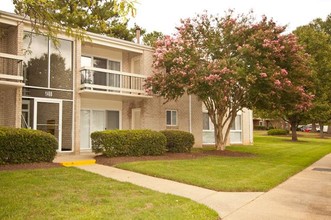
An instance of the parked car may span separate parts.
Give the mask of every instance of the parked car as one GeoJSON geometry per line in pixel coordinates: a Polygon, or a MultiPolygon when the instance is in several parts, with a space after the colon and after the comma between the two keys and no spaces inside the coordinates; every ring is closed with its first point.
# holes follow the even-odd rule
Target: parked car
{"type": "MultiPolygon", "coordinates": [[[[301,131],[306,132],[311,132],[312,130],[312,124],[308,124],[303,126],[300,128],[301,131]]],[[[328,126],[323,126],[323,131],[325,134],[328,130],[328,126]]],[[[320,126],[318,125],[316,125],[316,132],[320,132],[320,126]]]]}

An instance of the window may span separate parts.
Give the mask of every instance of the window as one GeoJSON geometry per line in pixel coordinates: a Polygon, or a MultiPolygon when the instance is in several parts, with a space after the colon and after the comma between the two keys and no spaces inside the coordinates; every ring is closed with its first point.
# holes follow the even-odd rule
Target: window
{"type": "Polygon", "coordinates": [[[177,111],[175,110],[167,110],[166,113],[166,125],[169,126],[177,126],[177,111]]]}
{"type": "MultiPolygon", "coordinates": [[[[99,85],[107,85],[107,74],[104,72],[95,71],[94,74],[94,84],[99,85]]],[[[98,58],[95,57],[94,59],[93,66],[97,68],[107,69],[107,61],[106,59],[98,58]]]]}
{"type": "Polygon", "coordinates": [[[231,126],[231,130],[241,130],[241,115],[237,115],[234,121],[231,126]]]}
{"type": "Polygon", "coordinates": [[[210,130],[210,121],[208,113],[205,113],[204,111],[203,116],[203,130],[210,130]]]}
{"type": "Polygon", "coordinates": [[[72,47],[72,42],[67,40],[58,39],[59,44],[57,48],[52,42],[51,42],[47,36],[40,35],[27,32],[25,32],[24,41],[23,39],[25,55],[23,64],[24,70],[24,80],[27,86],[51,88],[70,90],[74,89],[73,88],[72,47]]]}

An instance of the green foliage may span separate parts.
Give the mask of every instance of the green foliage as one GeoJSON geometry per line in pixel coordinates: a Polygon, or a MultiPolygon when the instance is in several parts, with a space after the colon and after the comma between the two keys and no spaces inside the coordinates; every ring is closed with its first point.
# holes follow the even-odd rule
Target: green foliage
{"type": "Polygon", "coordinates": [[[190,152],[194,144],[194,138],[193,134],[190,133],[185,131],[173,130],[165,130],[160,132],[166,136],[166,138],[167,142],[166,147],[169,152],[183,153],[184,152],[190,152]]]}
{"type": "Polygon", "coordinates": [[[254,130],[267,130],[266,126],[254,126],[254,130]]]}
{"type": "Polygon", "coordinates": [[[0,164],[17,164],[21,163],[42,162],[52,162],[56,154],[56,150],[58,146],[56,138],[52,135],[42,131],[27,129],[0,127],[0,164]]]}
{"type": "Polygon", "coordinates": [[[148,33],[144,35],[143,40],[144,44],[148,46],[154,47],[156,43],[157,40],[163,38],[164,36],[165,35],[161,32],[155,31],[148,33]]]}
{"type": "Polygon", "coordinates": [[[270,135],[285,135],[289,134],[289,131],[285,129],[272,129],[268,130],[267,134],[270,135]]]}
{"type": "Polygon", "coordinates": [[[15,7],[15,13],[24,16],[28,16],[30,17],[33,30],[39,34],[41,29],[45,29],[48,36],[51,37],[54,42],[56,42],[56,35],[64,30],[67,35],[82,39],[86,39],[85,32],[88,31],[98,33],[127,40],[132,40],[134,36],[127,28],[128,19],[126,18],[130,13],[133,17],[136,12],[135,6],[136,0],[93,0],[95,1],[87,0],[56,0],[52,1],[38,0],[13,0],[15,7]]]}
{"type": "Polygon", "coordinates": [[[327,124],[331,119],[331,50],[331,13],[326,20],[316,19],[309,24],[304,26],[298,27],[293,33],[298,37],[299,41],[304,47],[307,53],[309,53],[313,59],[312,66],[314,70],[314,76],[312,81],[314,86],[313,87],[315,94],[315,96],[311,110],[306,113],[310,121],[317,122],[321,124],[327,124]]]}
{"type": "Polygon", "coordinates": [[[161,155],[165,152],[166,138],[162,133],[154,131],[148,130],[108,130],[104,131],[99,131],[91,133],[92,143],[92,148],[93,152],[97,153],[101,153],[107,157],[122,156],[132,156],[155,155],[161,155]]]}

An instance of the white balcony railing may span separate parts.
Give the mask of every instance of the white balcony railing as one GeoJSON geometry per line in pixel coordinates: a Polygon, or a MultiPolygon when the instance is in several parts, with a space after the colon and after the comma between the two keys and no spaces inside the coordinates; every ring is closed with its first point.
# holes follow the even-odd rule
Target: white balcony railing
{"type": "Polygon", "coordinates": [[[112,70],[105,69],[92,67],[81,67],[81,84],[80,88],[82,92],[86,91],[91,92],[114,94],[128,96],[144,96],[148,97],[145,91],[143,86],[146,76],[141,75],[137,74],[123,72],[112,70]]]}
{"type": "Polygon", "coordinates": [[[0,85],[9,86],[20,87],[24,86],[22,72],[22,64],[23,56],[16,55],[4,53],[0,53],[0,85]]]}

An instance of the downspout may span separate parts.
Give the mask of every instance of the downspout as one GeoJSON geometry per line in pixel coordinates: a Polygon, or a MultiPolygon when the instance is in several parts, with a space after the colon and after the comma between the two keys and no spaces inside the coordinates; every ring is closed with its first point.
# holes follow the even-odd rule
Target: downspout
{"type": "Polygon", "coordinates": [[[189,132],[192,133],[192,104],[191,95],[189,95],[189,132]]]}
{"type": "Polygon", "coordinates": [[[249,138],[250,144],[253,144],[253,110],[249,110],[249,138]]]}

